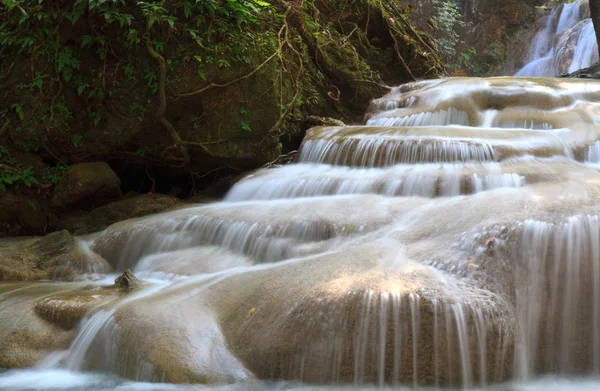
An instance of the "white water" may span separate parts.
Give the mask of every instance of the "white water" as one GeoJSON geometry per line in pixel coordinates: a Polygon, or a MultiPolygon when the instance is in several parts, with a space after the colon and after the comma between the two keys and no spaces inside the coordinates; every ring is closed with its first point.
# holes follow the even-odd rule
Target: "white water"
{"type": "Polygon", "coordinates": [[[595,32],[588,14],[584,16],[581,5],[581,0],[555,7],[548,16],[543,30],[537,33],[535,38],[530,47],[530,54],[527,64],[514,75],[517,76],[542,77],[557,76],[566,72],[570,73],[590,66],[598,61],[598,51],[595,32]]]}

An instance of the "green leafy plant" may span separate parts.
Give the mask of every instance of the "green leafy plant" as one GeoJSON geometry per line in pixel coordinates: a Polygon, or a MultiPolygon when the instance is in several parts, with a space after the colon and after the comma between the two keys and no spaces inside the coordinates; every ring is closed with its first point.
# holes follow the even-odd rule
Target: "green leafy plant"
{"type": "Polygon", "coordinates": [[[24,115],[23,108],[21,104],[14,104],[10,107],[13,108],[15,112],[21,121],[25,120],[24,119],[24,115]]]}
{"type": "Polygon", "coordinates": [[[57,69],[59,73],[61,73],[65,81],[70,81],[74,72],[75,71],[80,69],[80,62],[76,57],[75,59],[74,53],[71,49],[67,47],[60,51],[58,55],[57,62],[57,69]]]}
{"type": "Polygon", "coordinates": [[[65,164],[58,164],[54,166],[49,168],[48,173],[44,178],[46,180],[52,183],[53,184],[57,184],[63,176],[68,170],[69,166],[65,164]]]}
{"type": "Polygon", "coordinates": [[[437,11],[436,18],[440,34],[437,39],[438,47],[440,52],[444,58],[449,59],[455,55],[456,48],[459,38],[457,29],[461,24],[461,13],[456,3],[451,0],[434,0],[434,5],[437,11]]]}
{"type": "Polygon", "coordinates": [[[6,191],[6,185],[14,185],[18,189],[22,185],[30,187],[34,184],[39,183],[35,177],[33,168],[30,166],[22,170],[11,168],[4,167],[0,169],[0,190],[6,191]]]}

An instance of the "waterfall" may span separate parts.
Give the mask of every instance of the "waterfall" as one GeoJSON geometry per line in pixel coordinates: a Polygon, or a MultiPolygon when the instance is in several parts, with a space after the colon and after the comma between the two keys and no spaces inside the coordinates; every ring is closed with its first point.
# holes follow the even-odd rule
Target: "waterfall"
{"type": "MultiPolygon", "coordinates": [[[[81,268],[93,280],[56,284],[0,283],[0,347],[12,357],[34,359],[32,372],[79,374],[105,372],[141,382],[219,385],[235,383],[266,385],[288,380],[302,389],[305,384],[453,389],[484,387],[517,380],[515,388],[539,376],[598,376],[600,370],[600,82],[585,79],[455,78],[406,84],[372,102],[363,125],[318,127],[307,130],[296,163],[246,174],[220,202],[188,205],[157,215],[120,222],[78,241],[88,258],[105,260],[117,273],[129,267],[138,278],[137,286],[127,293],[94,278],[105,269],[81,268]],[[55,326],[56,319],[70,316],[70,321],[55,326]]],[[[574,5],[570,13],[556,14],[553,27],[568,30],[576,14],[574,5]]],[[[0,388],[9,388],[23,372],[0,374],[0,388]]]]}
{"type": "Polygon", "coordinates": [[[547,17],[543,30],[537,33],[531,45],[528,63],[516,73],[516,76],[533,77],[550,77],[569,72],[570,73],[590,66],[598,61],[598,50],[594,28],[591,20],[583,14],[582,0],[564,4],[553,9],[547,17]]]}

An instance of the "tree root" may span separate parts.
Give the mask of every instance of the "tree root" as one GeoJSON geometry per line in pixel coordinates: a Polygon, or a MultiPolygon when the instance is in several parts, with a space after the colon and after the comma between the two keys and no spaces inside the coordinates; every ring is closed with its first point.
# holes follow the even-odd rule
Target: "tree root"
{"type": "Polygon", "coordinates": [[[160,104],[157,113],[157,118],[165,127],[169,133],[175,145],[180,149],[186,166],[189,166],[190,158],[184,143],[173,125],[165,117],[167,103],[166,94],[166,63],[163,56],[161,55],[152,48],[149,35],[146,35],[146,45],[149,53],[159,64],[160,69],[159,86],[160,104]]]}
{"type": "Polygon", "coordinates": [[[10,122],[10,120],[7,120],[5,124],[0,128],[0,136],[4,133],[8,126],[10,122]]]}
{"type": "Polygon", "coordinates": [[[243,80],[247,79],[258,72],[261,69],[269,62],[278,55],[280,50],[279,49],[270,56],[262,63],[252,71],[245,75],[230,81],[224,84],[210,83],[209,85],[194,91],[178,95],[178,98],[182,98],[197,95],[202,93],[212,88],[224,88],[243,80]]]}
{"type": "MultiPolygon", "coordinates": [[[[295,93],[291,101],[288,105],[286,109],[281,114],[276,122],[270,129],[267,133],[271,133],[278,132],[281,136],[280,128],[283,121],[288,114],[293,110],[300,95],[300,80],[303,74],[304,64],[302,59],[302,55],[293,47],[289,40],[289,26],[287,22],[287,16],[292,7],[288,7],[284,15],[284,24],[281,29],[285,28],[285,37],[283,43],[286,45],[297,55],[299,63],[299,67],[298,72],[295,79],[295,86],[296,88],[295,93]]],[[[280,53],[282,51],[283,45],[280,41],[279,48],[280,53]]],[[[280,90],[280,95],[284,92],[280,90]]],[[[283,58],[282,61],[283,64],[283,58]]]]}

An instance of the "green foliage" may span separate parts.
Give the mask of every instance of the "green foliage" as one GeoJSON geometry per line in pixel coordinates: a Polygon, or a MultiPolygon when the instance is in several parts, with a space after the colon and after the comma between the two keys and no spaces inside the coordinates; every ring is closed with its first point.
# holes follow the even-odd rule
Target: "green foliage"
{"type": "Polygon", "coordinates": [[[98,111],[92,112],[91,115],[93,122],[94,127],[97,127],[101,120],[101,113],[99,109],[98,111]]]}
{"type": "Polygon", "coordinates": [[[456,3],[451,0],[434,0],[434,6],[436,7],[437,13],[436,18],[441,36],[437,38],[438,48],[442,57],[448,59],[454,56],[459,38],[457,29],[461,24],[461,13],[456,3]]]}
{"type": "Polygon", "coordinates": [[[11,107],[17,115],[22,122],[24,119],[24,115],[23,108],[21,104],[16,103],[11,106],[11,107]]]}
{"type": "MultiPolygon", "coordinates": [[[[240,124],[241,125],[241,129],[247,132],[251,132],[252,130],[251,126],[250,125],[246,120],[242,120],[240,124]]],[[[240,111],[240,114],[245,117],[248,113],[248,110],[244,107],[242,107],[240,111]]]]}
{"type": "Polygon", "coordinates": [[[7,185],[13,185],[17,189],[22,185],[30,187],[38,182],[34,174],[33,167],[29,166],[24,168],[20,168],[16,167],[15,161],[10,154],[7,148],[1,145],[0,146],[0,191],[6,191],[7,185]]]}
{"type": "Polygon", "coordinates": [[[74,72],[80,69],[80,63],[78,59],[74,57],[73,51],[69,48],[65,48],[59,52],[57,59],[57,71],[62,74],[65,81],[70,81],[74,72]]]}
{"type": "Polygon", "coordinates": [[[72,136],[71,140],[74,147],[77,148],[79,147],[80,143],[84,138],[84,136],[79,134],[76,134],[72,136]]]}
{"type": "Polygon", "coordinates": [[[22,90],[27,90],[31,91],[35,89],[36,88],[40,91],[42,91],[43,81],[44,79],[49,77],[49,75],[47,74],[43,75],[38,72],[35,72],[35,76],[32,82],[27,84],[22,83],[18,85],[18,88],[22,90]]]}
{"type": "MultiPolygon", "coordinates": [[[[274,9],[268,2],[260,0],[180,0],[158,1],[119,0],[76,0],[69,3],[56,0],[5,0],[0,3],[0,58],[4,61],[22,55],[31,63],[35,73],[30,82],[19,84],[18,89],[24,92],[40,92],[50,108],[48,113],[38,118],[43,122],[39,127],[66,132],[75,116],[87,115],[90,121],[76,121],[98,127],[102,121],[98,107],[104,103],[106,97],[114,93],[106,79],[117,76],[105,67],[89,70],[89,62],[83,65],[81,60],[92,55],[103,61],[114,54],[113,45],[122,45],[131,50],[145,50],[146,37],[156,52],[165,53],[172,36],[177,36],[175,41],[190,40],[197,43],[197,51],[186,54],[195,61],[198,78],[207,80],[207,67],[212,65],[224,69],[238,63],[248,63],[248,46],[254,43],[254,36],[245,27],[258,22],[261,12],[274,9]],[[66,107],[63,94],[70,88],[88,104],[88,110],[74,113],[66,107]],[[67,44],[60,33],[77,25],[76,31],[87,31],[67,44]],[[61,96],[53,96],[58,91],[61,96]]],[[[151,96],[157,94],[159,89],[158,71],[153,61],[142,67],[139,63],[129,61],[121,66],[120,71],[133,83],[143,79],[151,96]]],[[[10,108],[22,122],[30,109],[26,103],[15,103],[10,108]]],[[[72,144],[77,147],[83,137],[72,135],[72,144]]],[[[167,58],[168,65],[173,68],[175,63],[167,58]]]]}
{"type": "Polygon", "coordinates": [[[451,63],[446,66],[450,69],[467,69],[471,74],[475,76],[479,76],[483,75],[484,71],[481,67],[476,60],[477,52],[475,48],[471,47],[465,51],[458,54],[457,57],[457,63],[451,63]]]}
{"type": "Polygon", "coordinates": [[[35,178],[33,168],[30,166],[26,168],[21,170],[11,170],[7,168],[2,168],[0,172],[0,191],[6,191],[6,185],[13,185],[17,189],[22,185],[30,187],[34,184],[38,183],[37,179],[35,178]]]}
{"type": "Polygon", "coordinates": [[[65,173],[69,170],[69,166],[65,164],[58,164],[54,166],[49,168],[48,173],[48,174],[44,176],[44,179],[52,183],[53,184],[57,184],[65,173]]]}

